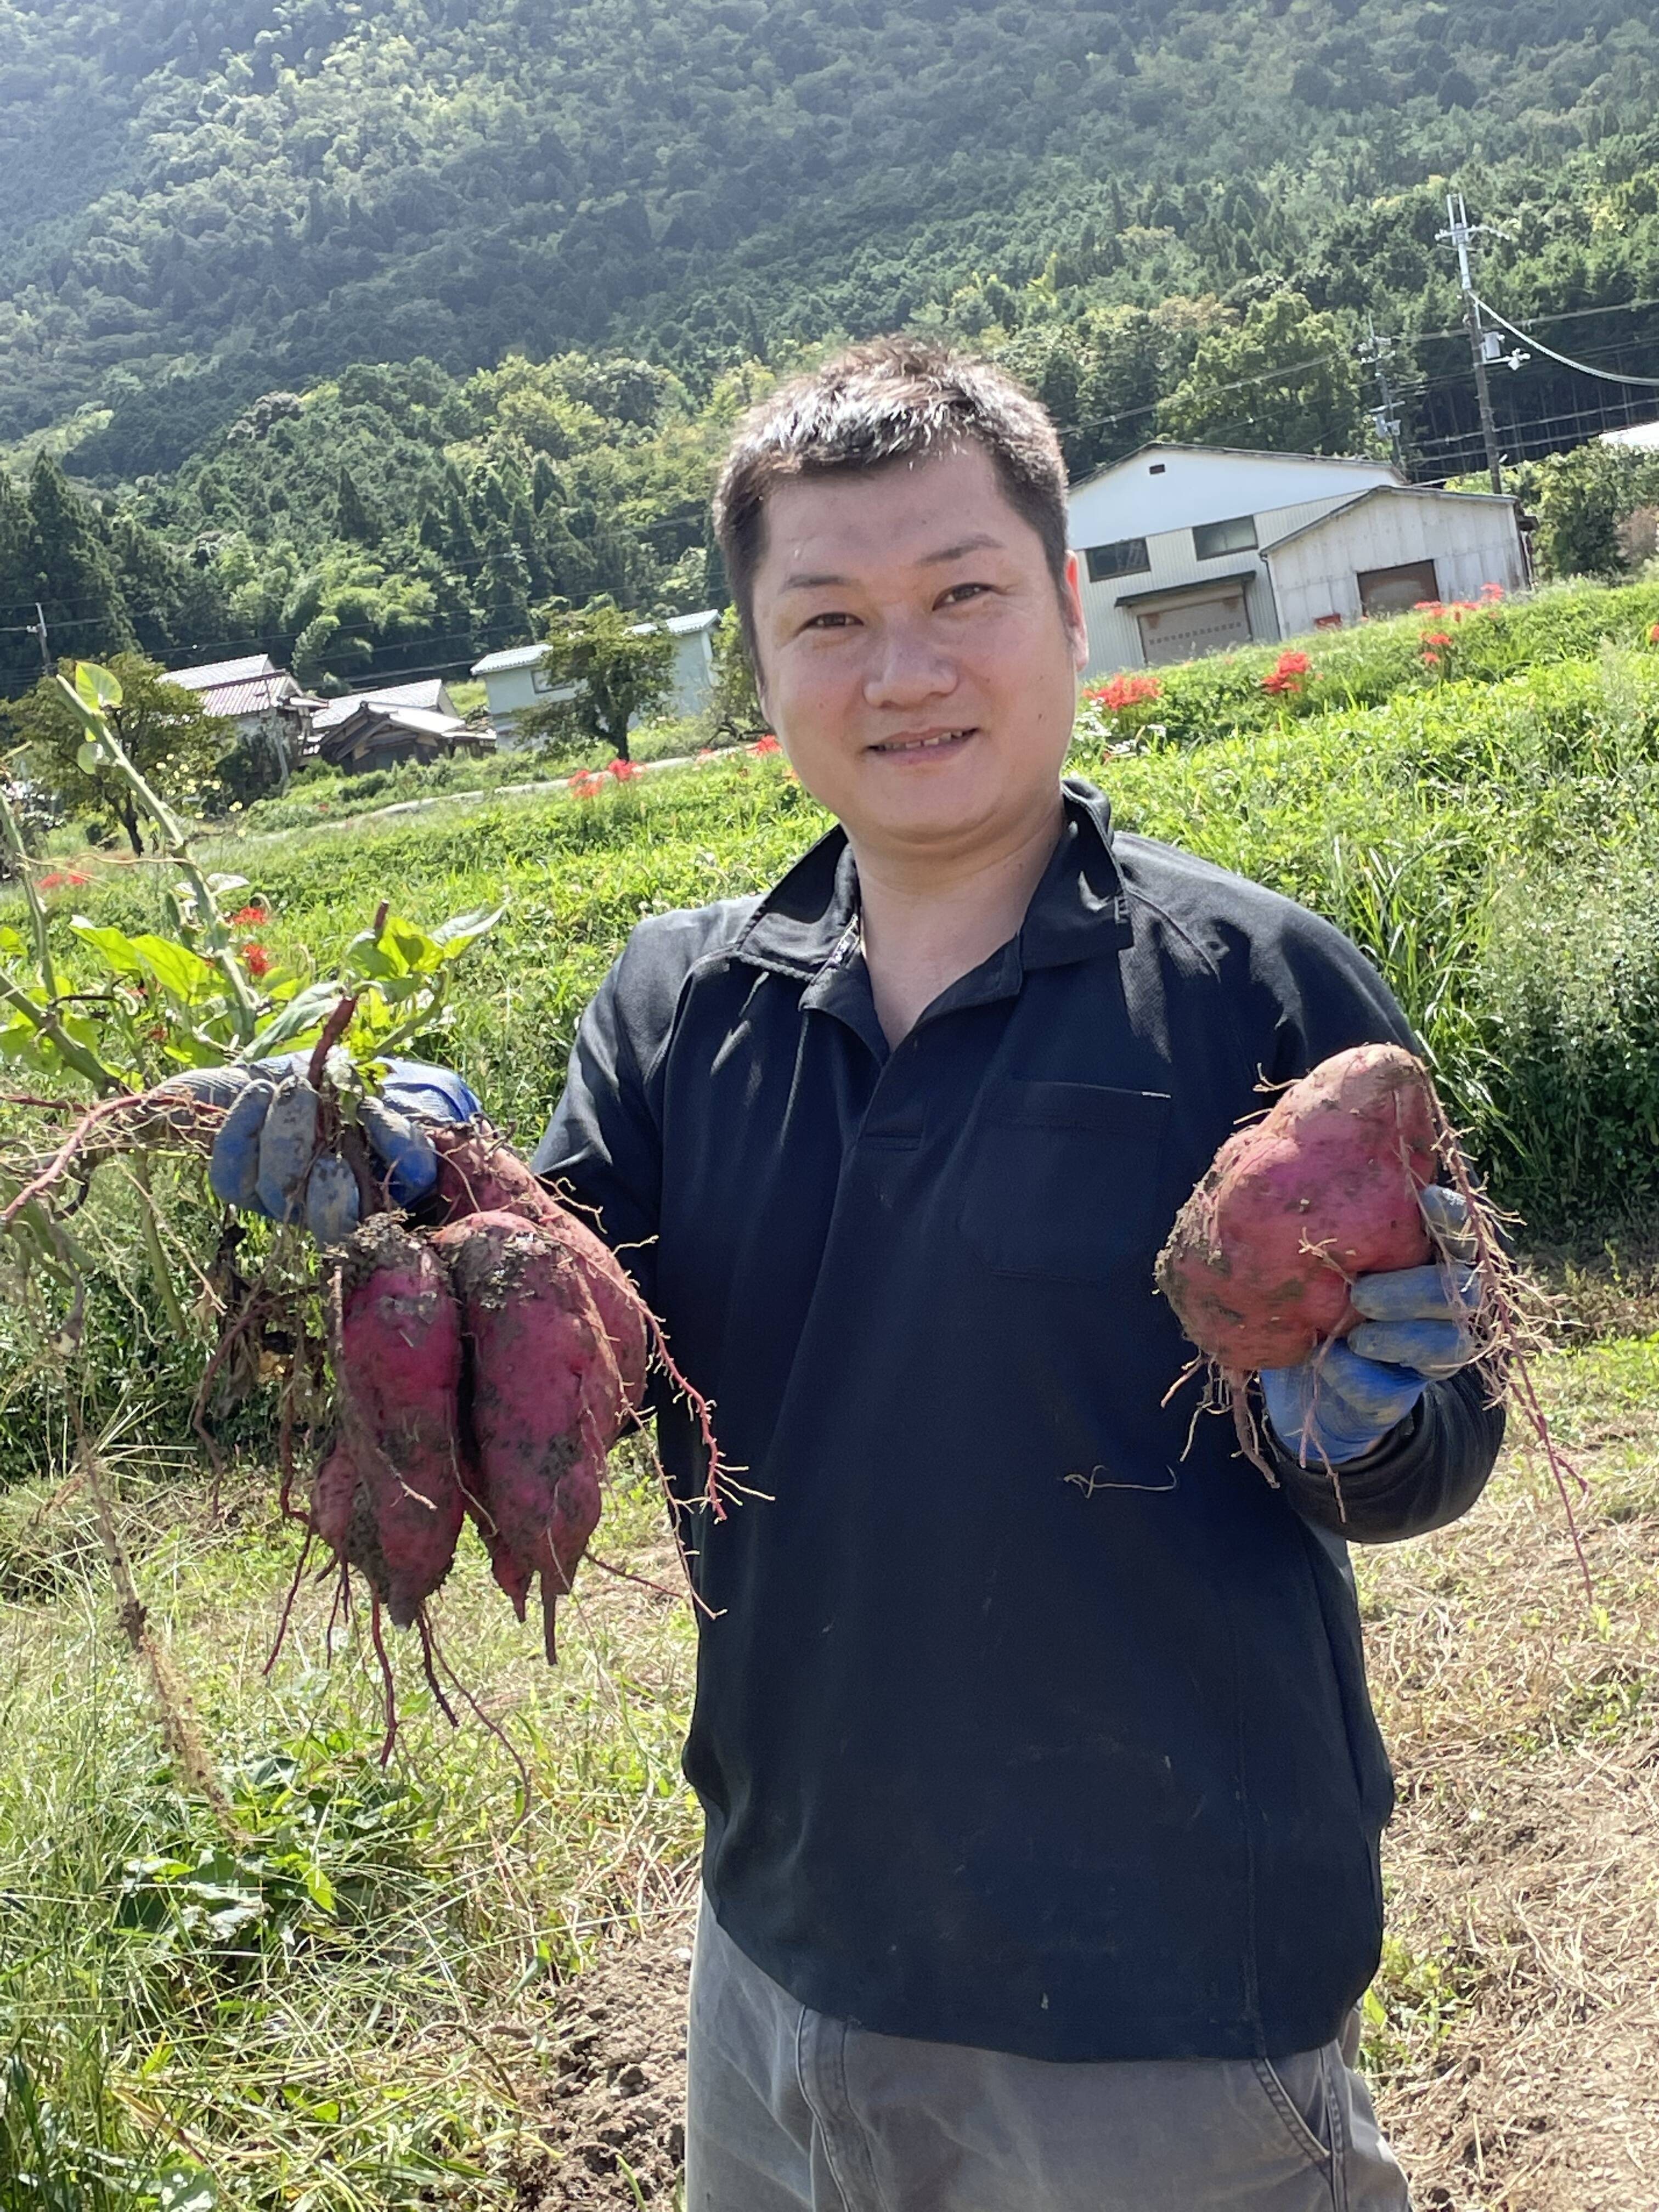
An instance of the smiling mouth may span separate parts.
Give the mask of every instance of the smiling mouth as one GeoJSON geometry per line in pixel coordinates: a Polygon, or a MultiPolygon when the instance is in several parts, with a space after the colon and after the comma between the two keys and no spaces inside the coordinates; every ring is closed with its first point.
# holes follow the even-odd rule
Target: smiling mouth
{"type": "Polygon", "coordinates": [[[973,726],[963,728],[899,737],[879,742],[869,748],[871,751],[890,757],[911,757],[944,750],[963,742],[976,733],[973,726]]]}

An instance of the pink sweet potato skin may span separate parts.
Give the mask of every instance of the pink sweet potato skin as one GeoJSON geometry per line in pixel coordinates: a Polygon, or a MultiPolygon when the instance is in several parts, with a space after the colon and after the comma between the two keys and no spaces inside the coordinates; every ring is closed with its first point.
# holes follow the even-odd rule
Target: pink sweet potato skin
{"type": "Polygon", "coordinates": [[[1266,1117],[1231,1137],[1181,1212],[1157,1263],[1157,1279],[1190,1340],[1220,1367],[1236,1373],[1296,1364],[1332,1335],[1344,1336],[1358,1319],[1348,1299],[1349,1285],[1359,1274],[1421,1265],[1431,1255],[1417,1195],[1437,1171],[1435,1114],[1425,1071],[1412,1054],[1397,1046],[1368,1045],[1334,1055],[1283,1092],[1266,1117]]]}
{"type": "Polygon", "coordinates": [[[644,1305],[618,1261],[591,1228],[562,1206],[521,1160],[487,1128],[476,1122],[432,1132],[440,1160],[438,1193],[447,1224],[483,1212],[514,1213],[544,1226],[577,1262],[611,1346],[629,1409],[637,1412],[643,1403],[651,1352],[649,1323],[644,1305]]]}
{"type": "Polygon", "coordinates": [[[584,1271],[557,1233],[517,1213],[493,1211],[468,1216],[440,1230],[432,1242],[449,1267],[471,1348],[471,1425],[475,1455],[477,1517],[489,1547],[496,1578],[523,1618],[531,1578],[539,1576],[547,1657],[555,1660],[554,1616],[599,1520],[604,1457],[626,1419],[626,1396],[612,1346],[588,1290],[584,1271]]]}
{"type": "Polygon", "coordinates": [[[318,1474],[313,1517],[335,1549],[366,1572],[397,1626],[409,1626],[449,1570],[465,1516],[459,1416],[462,1359],[461,1312],[440,1258],[386,1214],[363,1223],[349,1240],[344,1257],[334,1361],[343,1430],[342,1443],[318,1474]],[[333,1462],[343,1456],[356,1475],[343,1543],[335,1533],[343,1476],[333,1462]]]}

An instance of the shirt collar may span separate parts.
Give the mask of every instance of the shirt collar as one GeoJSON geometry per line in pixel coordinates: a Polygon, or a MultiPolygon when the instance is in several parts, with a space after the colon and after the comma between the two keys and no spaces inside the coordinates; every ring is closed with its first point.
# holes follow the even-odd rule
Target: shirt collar
{"type": "MultiPolygon", "coordinates": [[[[1079,961],[1129,942],[1132,935],[1127,896],[1112,853],[1110,802],[1103,793],[1079,777],[1066,776],[1060,785],[1066,818],[1060,838],[1030,902],[1018,939],[1020,971],[1079,961]]],[[[733,956],[752,965],[809,981],[848,949],[858,912],[858,872],[843,830],[837,825],[811,848],[765,897],[733,945],[733,956]]]]}

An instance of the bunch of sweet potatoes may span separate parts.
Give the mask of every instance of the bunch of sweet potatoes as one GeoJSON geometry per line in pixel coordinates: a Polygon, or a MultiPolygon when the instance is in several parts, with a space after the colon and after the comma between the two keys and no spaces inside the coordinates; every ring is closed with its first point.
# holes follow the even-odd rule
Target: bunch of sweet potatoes
{"type": "Polygon", "coordinates": [[[423,1621],[423,1605],[447,1575],[465,1517],[479,1527],[497,1579],[523,1620],[532,1581],[538,1577],[547,1658],[555,1659],[554,1617],[599,1520],[605,1455],[643,1402],[653,1334],[647,1309],[611,1253],[480,1125],[441,1133],[440,1225],[427,1234],[386,1213],[370,1217],[349,1238],[338,1268],[331,1332],[338,1432],[313,1476],[309,1522],[342,1564],[361,1571],[395,1624],[423,1621]]]}

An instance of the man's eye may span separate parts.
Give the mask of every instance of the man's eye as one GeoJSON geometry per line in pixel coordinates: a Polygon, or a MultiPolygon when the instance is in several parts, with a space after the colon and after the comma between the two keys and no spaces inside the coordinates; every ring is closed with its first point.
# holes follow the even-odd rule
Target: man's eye
{"type": "Polygon", "coordinates": [[[855,618],[845,611],[833,611],[818,614],[809,618],[803,625],[805,629],[852,627],[855,618]]]}
{"type": "Polygon", "coordinates": [[[989,592],[992,587],[983,582],[968,582],[952,587],[943,595],[942,605],[961,605],[989,592]]]}

